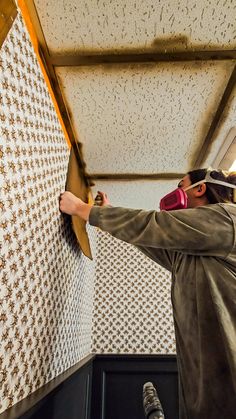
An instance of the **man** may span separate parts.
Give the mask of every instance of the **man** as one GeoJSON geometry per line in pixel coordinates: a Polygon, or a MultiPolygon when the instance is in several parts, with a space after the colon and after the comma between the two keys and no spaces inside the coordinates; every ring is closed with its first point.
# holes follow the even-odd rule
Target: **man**
{"type": "MultiPolygon", "coordinates": [[[[148,211],[111,207],[94,207],[83,202],[67,191],[61,195],[60,208],[65,213],[79,216],[123,241],[133,244],[149,257],[172,272],[172,299],[175,329],[178,367],[180,382],[180,419],[214,419],[218,417],[232,419],[236,418],[236,238],[236,208],[235,204],[236,174],[203,169],[199,169],[188,173],[180,182],[177,189],[162,199],[160,207],[166,211],[148,211]]],[[[107,203],[105,195],[101,193],[105,204],[107,203]]]]}

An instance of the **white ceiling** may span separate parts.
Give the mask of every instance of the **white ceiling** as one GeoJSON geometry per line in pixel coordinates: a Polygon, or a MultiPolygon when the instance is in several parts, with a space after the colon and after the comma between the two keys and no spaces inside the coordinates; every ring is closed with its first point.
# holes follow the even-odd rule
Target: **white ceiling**
{"type": "Polygon", "coordinates": [[[236,1],[228,0],[135,0],[35,0],[40,19],[50,52],[54,54],[62,54],[74,52],[96,51],[128,49],[141,49],[146,51],[147,49],[170,50],[195,48],[208,49],[226,48],[233,49],[236,44],[236,33],[235,29],[236,1]]]}
{"type": "Polygon", "coordinates": [[[117,66],[75,67],[58,68],[56,71],[72,116],[75,129],[80,140],[84,145],[83,150],[89,173],[155,173],[167,171],[184,173],[189,169],[200,144],[207,132],[215,109],[220,100],[222,91],[225,87],[233,66],[221,61],[209,63],[167,63],[117,66]]]}
{"type": "MultiPolygon", "coordinates": [[[[112,174],[116,175],[135,174],[142,175],[184,173],[191,169],[202,147],[232,72],[235,64],[233,60],[219,60],[170,62],[122,63],[122,59],[117,63],[57,66],[55,72],[66,104],[72,119],[73,128],[79,141],[83,144],[83,154],[89,174],[94,175],[112,174]]],[[[170,1],[136,0],[34,0],[50,57],[61,56],[65,62],[68,57],[74,56],[110,54],[137,54],[151,52],[229,50],[235,49],[236,41],[236,2],[231,0],[174,0],[170,1]]],[[[154,181],[114,181],[109,178],[105,181],[96,181],[96,188],[108,190],[115,200],[118,196],[125,206],[141,206],[149,208],[156,205],[156,197],[168,191],[176,184],[178,180],[154,181]],[[150,188],[154,193],[149,194],[150,188]]],[[[236,110],[236,91],[234,90],[229,99],[219,124],[213,134],[213,143],[205,154],[201,164],[202,167],[212,164],[230,129],[235,126],[236,110]]]]}

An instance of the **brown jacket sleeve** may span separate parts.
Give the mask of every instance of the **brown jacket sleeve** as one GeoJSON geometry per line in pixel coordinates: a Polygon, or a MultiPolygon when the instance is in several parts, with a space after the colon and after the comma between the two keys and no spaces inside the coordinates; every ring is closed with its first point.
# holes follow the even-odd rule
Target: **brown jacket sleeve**
{"type": "Polygon", "coordinates": [[[169,260],[168,265],[172,264],[175,252],[180,252],[191,255],[212,256],[225,258],[232,249],[234,242],[234,227],[232,219],[221,204],[215,204],[189,209],[166,212],[148,211],[129,209],[118,207],[95,207],[91,211],[89,220],[90,224],[97,226],[123,241],[133,244],[138,247],[143,249],[146,254],[156,260],[157,256],[157,249],[161,249],[170,252],[166,255],[169,260]]]}

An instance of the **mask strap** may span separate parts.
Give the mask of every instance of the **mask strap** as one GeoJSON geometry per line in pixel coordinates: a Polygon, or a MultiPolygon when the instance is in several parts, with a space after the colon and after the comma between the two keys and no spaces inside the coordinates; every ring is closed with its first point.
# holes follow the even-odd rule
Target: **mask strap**
{"type": "Polygon", "coordinates": [[[207,183],[211,183],[221,185],[234,189],[236,189],[236,185],[232,184],[228,182],[223,181],[216,179],[212,178],[210,173],[212,172],[210,171],[208,171],[205,178],[205,182],[207,183]]]}
{"type": "Polygon", "coordinates": [[[233,194],[233,202],[236,203],[236,185],[231,183],[227,182],[212,178],[211,175],[211,169],[209,170],[208,168],[205,179],[202,180],[190,185],[190,186],[183,188],[184,191],[186,191],[194,187],[204,183],[211,183],[228,187],[232,189],[234,189],[233,194]]]}
{"type": "Polygon", "coordinates": [[[206,182],[206,178],[202,180],[188,186],[189,187],[181,188],[185,191],[186,191],[194,187],[204,183],[206,182]]]}

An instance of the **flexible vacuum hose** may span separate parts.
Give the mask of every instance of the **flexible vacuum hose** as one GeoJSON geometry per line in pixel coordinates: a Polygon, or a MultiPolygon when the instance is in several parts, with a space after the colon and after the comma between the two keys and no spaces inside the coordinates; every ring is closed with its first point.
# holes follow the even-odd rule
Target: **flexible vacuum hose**
{"type": "Polygon", "coordinates": [[[144,384],[143,389],[143,404],[144,410],[146,417],[146,419],[164,419],[164,414],[161,403],[158,397],[157,392],[155,388],[151,382],[148,382],[144,384]]]}

